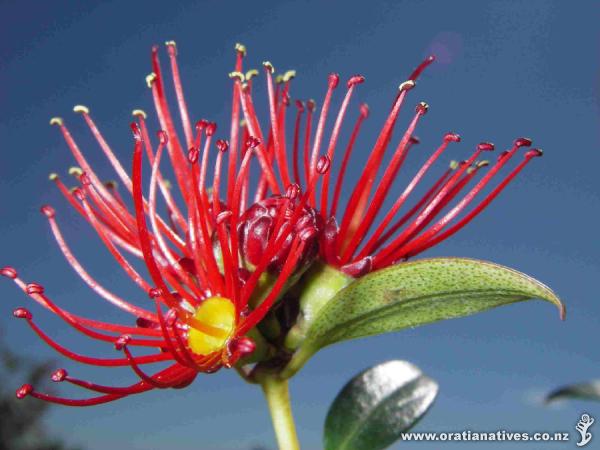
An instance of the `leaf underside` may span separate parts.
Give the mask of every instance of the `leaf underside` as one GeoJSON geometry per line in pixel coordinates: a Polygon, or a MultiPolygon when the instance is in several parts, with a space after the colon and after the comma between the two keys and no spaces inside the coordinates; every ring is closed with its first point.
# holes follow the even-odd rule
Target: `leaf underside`
{"type": "Polygon", "coordinates": [[[331,406],[326,419],[324,433],[324,450],[379,450],[387,447],[399,438],[401,433],[413,427],[427,411],[433,403],[438,391],[437,383],[422,373],[416,366],[404,361],[390,361],[368,369],[354,377],[340,392],[331,406]]]}
{"type": "Polygon", "coordinates": [[[303,345],[308,347],[305,351],[312,353],[323,347],[340,341],[401,330],[442,320],[466,316],[507,304],[538,298],[555,304],[564,317],[564,307],[558,297],[547,287],[540,282],[518,271],[492,263],[462,258],[434,258],[399,264],[373,273],[355,281],[343,289],[324,306],[312,322],[303,345]]]}

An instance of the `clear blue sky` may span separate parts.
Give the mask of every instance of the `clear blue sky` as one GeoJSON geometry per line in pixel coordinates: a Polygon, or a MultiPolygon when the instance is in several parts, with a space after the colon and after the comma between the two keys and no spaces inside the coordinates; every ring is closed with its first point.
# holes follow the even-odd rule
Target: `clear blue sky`
{"type": "MultiPolygon", "coordinates": [[[[123,318],[88,290],[63,260],[38,209],[42,203],[53,203],[72,246],[94,275],[128,298],[144,300],[144,295],[128,282],[95,237],[71,211],[47,179],[49,171],[65,172],[73,162],[57,130],[47,125],[51,115],[65,116],[89,157],[106,177],[114,176],[79,118],[70,111],[78,103],[86,104],[126,165],[131,156],[130,111],[135,108],[153,109],[143,77],[150,71],[150,45],[176,39],[189,104],[194,116],[215,119],[223,126],[230,102],[229,79],[235,41],[248,46],[250,65],[269,59],[279,68],[295,68],[299,75],[293,88],[296,96],[322,98],[327,73],[337,70],[344,78],[358,72],[368,79],[356,96],[370,105],[373,114],[364,130],[364,143],[371,143],[399,83],[432,47],[440,51],[441,61],[424,76],[411,100],[426,100],[431,107],[420,128],[421,151],[428,152],[449,129],[464,137],[460,158],[478,141],[490,140],[502,150],[517,136],[531,136],[546,154],[534,162],[494,205],[468,228],[427,254],[488,259],[520,269],[551,285],[568,305],[568,320],[562,324],[555,309],[542,302],[519,304],[471,317],[332,347],[317,355],[293,381],[292,390],[303,449],[319,449],[325,412],[336,393],[348,379],[364,367],[394,358],[412,361],[441,383],[439,399],[418,430],[571,430],[584,409],[600,420],[600,406],[577,402],[550,409],[536,405],[536,396],[558,385],[600,376],[597,342],[600,321],[598,224],[600,217],[598,178],[600,158],[598,117],[600,35],[598,31],[598,2],[519,1],[259,2],[64,2],[2,1],[0,13],[0,264],[13,263],[25,278],[43,283],[52,297],[73,310],[109,320],[123,318]]],[[[238,449],[273,441],[270,422],[258,389],[244,385],[234,373],[223,371],[216,375],[202,376],[187,390],[157,392],[90,409],[53,408],[48,423],[53,431],[91,449],[238,449]]],[[[24,353],[44,359],[54,356],[23,324],[11,318],[11,309],[29,302],[10,282],[0,282],[0,320],[3,337],[24,353]]],[[[33,311],[54,336],[86,352],[101,351],[35,307],[33,311]]],[[[125,383],[134,379],[129,371],[97,370],[57,359],[57,364],[84,378],[125,383]]],[[[486,445],[488,449],[545,448],[539,444],[486,445]]],[[[80,394],[65,388],[59,391],[67,396],[80,394]]],[[[424,443],[417,448],[438,448],[424,443]]]]}

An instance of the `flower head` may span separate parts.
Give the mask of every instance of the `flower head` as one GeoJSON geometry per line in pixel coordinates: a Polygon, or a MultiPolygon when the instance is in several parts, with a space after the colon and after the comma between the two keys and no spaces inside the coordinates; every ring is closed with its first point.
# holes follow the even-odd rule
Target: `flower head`
{"type": "MultiPolygon", "coordinates": [[[[100,366],[129,366],[141,380],[137,384],[121,387],[104,386],[72,377],[62,368],[51,376],[57,382],[65,381],[100,394],[88,399],[68,399],[40,393],[28,384],[16,391],[19,398],[29,395],[52,402],[77,406],[98,404],[157,388],[177,388],[189,384],[197,375],[232,366],[255,351],[256,343],[247,334],[265,317],[285,289],[291,276],[316,255],[321,221],[295,184],[291,184],[276,196],[260,199],[247,208],[251,161],[266,159],[262,138],[246,133],[241,140],[236,127],[232,128],[230,140],[216,139],[217,125],[205,120],[198,121],[192,132],[177,67],[175,44],[169,41],[168,48],[175,90],[185,137],[183,143],[178,137],[165,95],[165,88],[156,47],[152,53],[153,73],[146,79],[152,92],[161,129],[157,134],[157,144],[153,147],[143,110],[134,110],[137,121],[131,125],[134,139],[133,161],[131,177],[120,163],[94,122],[87,107],[78,104],[73,111],[80,113],[128,192],[122,196],[114,182],[103,183],[88,162],[62,118],[53,118],[50,123],[58,127],[79,166],[69,170],[79,185],[69,190],[56,173],[49,177],[73,207],[94,229],[117,263],[148,297],[148,306],[138,306],[120,297],[94,279],[79,262],[62,233],[53,208],[47,205],[41,208],[62,253],[79,276],[101,297],[134,317],[136,326],[108,323],[76,315],[57,305],[46,293],[42,284],[22,281],[13,267],[2,267],[0,274],[14,281],[31,299],[54,313],[75,329],[89,337],[112,345],[123,355],[116,358],[99,358],[81,355],[59,344],[37,325],[29,309],[17,307],[13,316],[24,320],[46,343],[65,356],[78,362],[100,366]],[[160,169],[166,151],[185,207],[180,207],[160,169]],[[142,170],[144,152],[151,166],[148,196],[143,193],[142,170]],[[171,362],[170,366],[154,374],[147,373],[143,366],[159,362],[171,362]],[[139,273],[130,261],[133,257],[144,261],[149,277],[139,273]],[[222,192],[222,166],[228,153],[227,184],[222,192]],[[267,289],[256,299],[257,287],[269,273],[267,289]],[[164,200],[167,218],[158,213],[158,195],[164,200]],[[135,355],[137,348],[154,349],[150,354],[135,355]],[[216,153],[214,167],[209,167],[210,152],[216,153]],[[215,173],[210,182],[208,172],[215,173]]],[[[238,47],[236,69],[240,69],[244,48],[238,47]]],[[[240,121],[234,105],[233,124],[240,121]]],[[[269,170],[260,180],[268,179],[273,174],[269,170]]]]}
{"type": "Polygon", "coordinates": [[[344,211],[339,210],[355,142],[369,111],[362,103],[335,178],[331,169],[343,125],[356,88],[365,81],[361,75],[350,76],[327,142],[325,136],[333,95],[341,81],[337,74],[328,75],[326,92],[317,120],[315,101],[297,101],[293,136],[286,138],[286,119],[294,70],[275,77],[272,63],[263,62],[269,105],[268,126],[263,129],[253,102],[252,85],[259,70],[243,71],[244,46],[237,45],[234,71],[230,73],[233,89],[229,139],[218,138],[217,124],[202,119],[192,126],[180,79],[175,42],[166,42],[173,84],[183,136],[179,135],[166,93],[157,47],[152,49],[152,72],[147,78],[160,128],[154,141],[151,137],[143,110],[133,110],[136,121],[131,125],[134,141],[132,175],[122,166],[94,122],[88,108],[79,104],[73,110],[81,115],[124,186],[122,194],[114,182],[102,182],[88,162],[62,118],[53,118],[50,123],[58,127],[78,165],[69,171],[79,184],[70,190],[55,173],[49,177],[73,208],[90,224],[120,267],[148,297],[147,306],[134,305],[100,284],[81,266],[62,233],[53,208],[45,205],[41,209],[64,256],[79,276],[101,297],[134,317],[135,324],[115,324],[76,315],[54,303],[41,284],[23,281],[12,266],[1,268],[0,273],[15,282],[30,298],[88,337],[113,345],[122,355],[111,359],[80,355],[56,342],[38,326],[28,308],[16,308],[14,316],[24,320],[50,346],[73,361],[100,366],[129,366],[140,380],[135,384],[120,387],[104,386],[72,377],[62,368],[51,376],[56,383],[65,381],[98,394],[87,399],[67,399],[38,392],[28,384],[17,390],[17,397],[30,396],[77,407],[102,403],[158,388],[180,388],[192,382],[197,375],[232,366],[255,351],[259,341],[265,338],[277,346],[259,327],[315,258],[354,278],[418,254],[455,233],[481,212],[540,150],[528,150],[524,159],[491,191],[465,214],[473,200],[522,147],[531,145],[530,139],[518,138],[477,183],[473,180],[488,163],[477,158],[495,147],[490,143],[480,143],[466,161],[451,164],[414,205],[400,216],[413,192],[449,145],[460,141],[458,134],[448,133],[388,210],[384,203],[393,193],[392,184],[417,139],[415,132],[429,105],[418,102],[413,117],[384,167],[384,154],[394,140],[393,133],[400,110],[423,70],[434,60],[429,56],[400,87],[358,180],[353,182],[344,211]],[[168,157],[177,189],[172,190],[161,169],[161,162],[168,157]],[[150,166],[149,187],[144,193],[142,177],[144,153],[150,166]],[[167,361],[171,365],[153,374],[145,369],[146,365],[167,361]],[[148,275],[139,273],[130,260],[142,259],[148,275]],[[250,168],[253,163],[260,167],[256,180],[250,168]],[[139,348],[152,350],[137,354],[139,348]]]}

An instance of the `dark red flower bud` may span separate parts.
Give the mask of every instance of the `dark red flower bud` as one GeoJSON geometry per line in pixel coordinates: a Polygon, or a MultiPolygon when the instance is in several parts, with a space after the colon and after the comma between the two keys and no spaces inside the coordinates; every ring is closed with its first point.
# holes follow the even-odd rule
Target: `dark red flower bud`
{"type": "Polygon", "coordinates": [[[295,214],[293,208],[294,203],[285,197],[273,196],[253,205],[242,215],[240,224],[238,228],[242,253],[246,262],[252,265],[258,265],[277,226],[281,223],[278,235],[279,239],[286,235],[268,266],[270,271],[280,271],[288,256],[293,242],[296,236],[301,237],[305,242],[303,255],[299,258],[298,267],[308,263],[316,256],[318,249],[317,244],[318,236],[322,228],[322,218],[314,209],[305,206],[300,214],[295,214]],[[293,224],[289,220],[295,220],[293,224]]]}

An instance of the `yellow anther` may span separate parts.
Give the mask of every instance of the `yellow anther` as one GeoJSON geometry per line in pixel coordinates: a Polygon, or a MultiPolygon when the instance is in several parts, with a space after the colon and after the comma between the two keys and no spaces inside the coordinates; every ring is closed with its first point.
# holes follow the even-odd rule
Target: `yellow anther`
{"type": "Polygon", "coordinates": [[[296,71],[294,70],[287,70],[283,75],[283,81],[286,82],[296,77],[296,71]]]}
{"type": "Polygon", "coordinates": [[[455,170],[459,165],[458,161],[454,160],[452,160],[449,166],[451,170],[455,170]]]}
{"type": "Polygon", "coordinates": [[[249,80],[254,77],[259,75],[259,71],[255,69],[251,69],[247,71],[245,75],[246,80],[249,80]]]}
{"type": "Polygon", "coordinates": [[[479,168],[484,167],[489,165],[491,163],[487,160],[483,160],[479,162],[475,165],[479,168]]]}
{"type": "Polygon", "coordinates": [[[275,70],[274,67],[271,62],[267,61],[265,61],[261,64],[267,69],[268,69],[271,74],[274,73],[275,70]]]}
{"type": "Polygon", "coordinates": [[[157,77],[158,76],[154,73],[150,73],[150,74],[146,76],[145,81],[146,79],[146,83],[149,88],[152,88],[152,84],[153,84],[157,77]]]}
{"type": "Polygon", "coordinates": [[[52,117],[50,120],[50,125],[54,125],[61,126],[63,125],[63,119],[60,117],[52,117]]]}
{"type": "Polygon", "coordinates": [[[176,42],[173,40],[168,40],[170,41],[166,41],[165,44],[166,46],[171,47],[175,50],[177,50],[176,42]]]}
{"type": "Polygon", "coordinates": [[[235,328],[236,312],[235,307],[229,299],[222,297],[210,297],[202,302],[196,310],[193,316],[193,321],[190,321],[190,328],[188,334],[188,345],[193,352],[199,355],[207,355],[216,351],[223,349],[235,328]]]}
{"type": "Polygon", "coordinates": [[[136,109],[132,111],[132,115],[137,117],[141,117],[144,119],[148,118],[147,117],[147,115],[143,110],[139,109],[136,109]]]}
{"type": "Polygon", "coordinates": [[[164,184],[165,188],[170,189],[172,188],[172,185],[170,181],[168,180],[163,180],[163,186],[164,184]]]}
{"type": "Polygon", "coordinates": [[[236,43],[235,45],[235,49],[238,53],[239,52],[244,56],[246,56],[247,51],[245,46],[244,45],[240,43],[236,43]]]}
{"type": "Polygon", "coordinates": [[[279,74],[275,77],[275,83],[278,84],[282,84],[284,82],[284,78],[283,75],[279,74]]]}
{"type": "Polygon", "coordinates": [[[228,74],[229,78],[236,79],[240,81],[240,82],[244,82],[245,81],[245,77],[243,73],[238,71],[233,71],[228,74]]]}
{"type": "Polygon", "coordinates": [[[68,171],[69,175],[77,177],[79,177],[83,174],[83,170],[79,167],[75,166],[71,166],[68,171]]]}
{"type": "Polygon", "coordinates": [[[89,108],[83,105],[75,105],[73,109],[74,112],[79,113],[89,114],[89,108]]]}
{"type": "Polygon", "coordinates": [[[54,181],[59,178],[58,174],[56,173],[50,173],[48,178],[49,178],[50,181],[54,181]]]}
{"type": "Polygon", "coordinates": [[[400,84],[398,89],[401,91],[407,91],[415,87],[416,84],[414,80],[408,80],[400,84]]]}
{"type": "Polygon", "coordinates": [[[245,127],[247,123],[245,119],[241,119],[240,122],[240,127],[245,127]]]}

